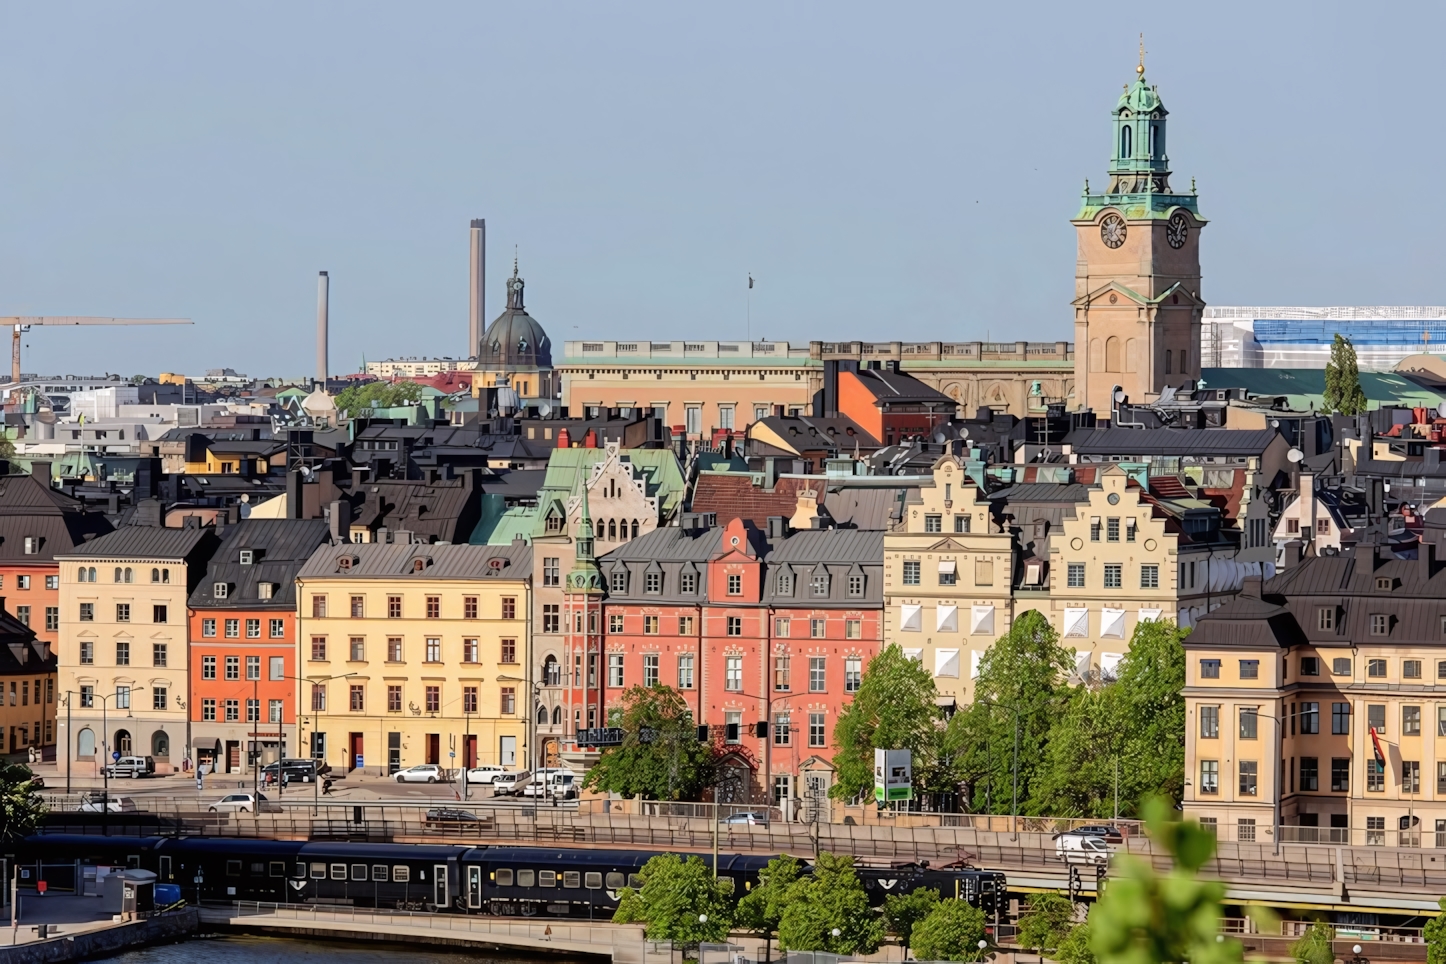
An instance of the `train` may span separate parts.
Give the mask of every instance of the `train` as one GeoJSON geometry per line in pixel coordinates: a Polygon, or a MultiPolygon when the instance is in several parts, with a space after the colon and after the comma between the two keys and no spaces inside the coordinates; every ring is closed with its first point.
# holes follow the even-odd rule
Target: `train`
{"type": "MultiPolygon", "coordinates": [[[[26,838],[16,855],[20,865],[77,863],[147,869],[156,873],[158,882],[178,884],[185,899],[203,902],[251,901],[315,905],[336,905],[531,918],[611,919],[624,887],[640,888],[642,867],[655,852],[534,847],[265,840],[248,838],[99,836],[90,834],[45,834],[26,838]]],[[[881,906],[888,896],[933,886],[944,897],[958,897],[982,909],[991,922],[1002,922],[1008,907],[1005,874],[955,864],[933,867],[927,861],[880,866],[861,865],[856,869],[873,906],[881,906]]],[[[770,856],[722,853],[716,870],[737,897],[754,887],[770,856]]]]}

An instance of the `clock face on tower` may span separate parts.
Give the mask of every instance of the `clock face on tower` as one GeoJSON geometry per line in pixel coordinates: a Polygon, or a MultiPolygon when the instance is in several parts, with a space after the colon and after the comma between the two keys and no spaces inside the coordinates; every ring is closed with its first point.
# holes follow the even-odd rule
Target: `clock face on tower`
{"type": "Polygon", "coordinates": [[[1170,219],[1166,227],[1166,238],[1168,243],[1172,248],[1179,249],[1185,244],[1189,229],[1187,220],[1184,214],[1177,211],[1170,219]]]}
{"type": "Polygon", "coordinates": [[[1119,248],[1124,243],[1127,233],[1127,226],[1123,219],[1115,214],[1109,214],[1101,222],[1100,228],[1102,241],[1108,247],[1112,249],[1119,248]]]}

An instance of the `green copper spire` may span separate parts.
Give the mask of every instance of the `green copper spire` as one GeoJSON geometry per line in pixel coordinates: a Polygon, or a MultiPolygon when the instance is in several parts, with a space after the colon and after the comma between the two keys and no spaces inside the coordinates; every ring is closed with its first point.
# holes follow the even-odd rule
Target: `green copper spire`
{"type": "Polygon", "coordinates": [[[581,509],[575,541],[575,559],[574,564],[567,577],[567,590],[576,593],[600,594],[602,590],[602,580],[594,555],[594,531],[589,509],[587,487],[583,483],[581,494],[581,509]]]}

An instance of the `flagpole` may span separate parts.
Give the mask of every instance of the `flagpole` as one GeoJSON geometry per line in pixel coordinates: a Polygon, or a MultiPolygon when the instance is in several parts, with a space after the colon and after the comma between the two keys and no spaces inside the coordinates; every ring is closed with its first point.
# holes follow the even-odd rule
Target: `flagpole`
{"type": "Polygon", "coordinates": [[[748,276],[748,281],[746,303],[746,331],[747,339],[751,342],[751,292],[754,283],[750,273],[748,276]]]}

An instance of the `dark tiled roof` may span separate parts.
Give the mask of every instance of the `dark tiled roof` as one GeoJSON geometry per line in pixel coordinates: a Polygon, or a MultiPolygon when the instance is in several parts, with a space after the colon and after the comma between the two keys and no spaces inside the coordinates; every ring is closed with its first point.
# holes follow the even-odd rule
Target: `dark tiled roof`
{"type": "Polygon", "coordinates": [[[328,541],[330,525],[324,520],[255,519],[228,526],[206,573],[190,596],[189,605],[195,608],[238,608],[287,610],[295,607],[294,580],[299,569],[319,546],[328,541]],[[262,583],[271,584],[274,595],[269,599],[259,599],[258,586],[262,583]],[[244,548],[254,553],[252,565],[241,565],[239,555],[244,548]],[[215,583],[227,583],[225,599],[214,598],[215,583]]]}
{"type": "Polygon", "coordinates": [[[1089,486],[1077,483],[1021,483],[989,494],[989,499],[1008,506],[1030,504],[1068,504],[1073,505],[1088,500],[1089,486]]]}
{"type": "Polygon", "coordinates": [[[4,598],[0,596],[0,676],[56,672],[57,658],[47,644],[37,641],[35,632],[4,608],[4,598]]]}
{"type": "Polygon", "coordinates": [[[213,528],[166,528],[151,526],[132,525],[124,527],[77,548],[74,552],[63,555],[79,559],[134,558],[138,559],[183,560],[204,544],[214,545],[217,537],[213,528]]]}
{"type": "Polygon", "coordinates": [[[85,512],[83,502],[47,486],[29,474],[0,476],[0,561],[43,562],[73,550],[75,546],[83,544],[87,535],[104,535],[112,530],[112,525],[101,512],[85,512]],[[35,552],[25,553],[26,537],[38,539],[35,552]]]}
{"type": "Polygon", "coordinates": [[[1288,648],[1305,643],[1306,639],[1295,619],[1287,609],[1257,597],[1241,594],[1201,618],[1185,643],[1191,649],[1200,647],[1241,649],[1288,648]]]}
{"type": "Polygon", "coordinates": [[[776,540],[764,560],[770,564],[788,563],[793,564],[820,562],[845,564],[854,563],[883,565],[883,531],[873,530],[825,529],[798,531],[782,540],[776,540]]]}
{"type": "Polygon", "coordinates": [[[1260,454],[1280,435],[1276,429],[1244,430],[1218,429],[1147,429],[1112,428],[1080,430],[1072,433],[1065,440],[1076,454],[1130,457],[1138,455],[1183,456],[1239,456],[1260,454]]]}
{"type": "Polygon", "coordinates": [[[934,404],[952,409],[958,404],[949,396],[929,386],[911,375],[901,372],[893,372],[883,369],[866,369],[854,373],[859,379],[862,386],[880,402],[911,402],[925,404],[934,404]]]}
{"type": "Polygon", "coordinates": [[[351,495],[353,524],[373,529],[385,527],[393,531],[411,531],[428,541],[467,542],[480,517],[480,489],[473,486],[470,476],[429,482],[412,480],[378,480],[364,483],[351,495]]]}
{"type": "Polygon", "coordinates": [[[530,579],[532,563],[531,548],[524,544],[497,546],[458,544],[448,545],[367,543],[359,544],[324,545],[316,549],[296,574],[299,579],[343,576],[360,579],[371,578],[394,579],[400,583],[413,576],[422,579],[478,579],[491,576],[509,580],[530,579]],[[350,568],[343,569],[339,561],[344,557],[351,560],[350,568]],[[424,563],[420,572],[414,567],[418,559],[424,563]]]}

